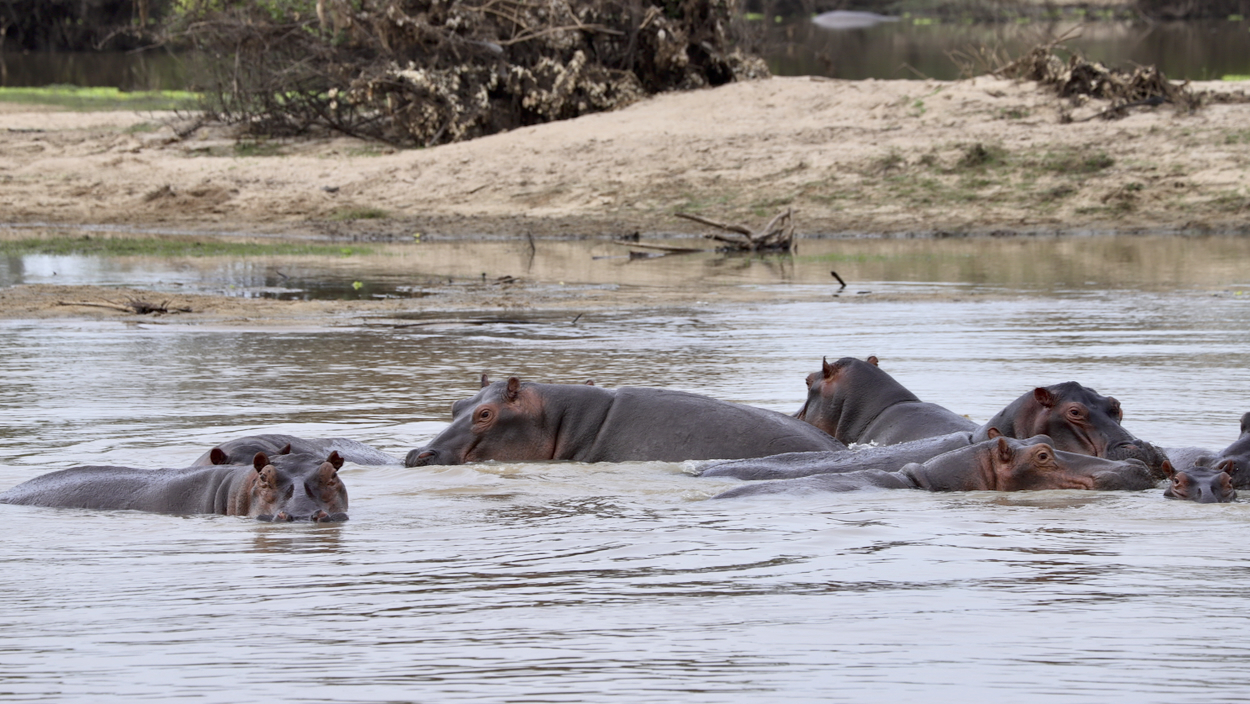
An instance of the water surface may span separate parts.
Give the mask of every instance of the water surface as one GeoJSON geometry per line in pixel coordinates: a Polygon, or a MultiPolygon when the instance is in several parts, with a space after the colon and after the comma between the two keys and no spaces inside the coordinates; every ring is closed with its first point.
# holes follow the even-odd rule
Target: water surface
{"type": "MultiPolygon", "coordinates": [[[[1250,626],[1243,586],[1250,561],[1228,541],[1250,527],[1246,503],[1206,506],[1164,500],[1158,490],[1118,493],[1069,492],[937,494],[903,491],[722,501],[706,499],[737,481],[691,477],[689,463],[535,463],[434,468],[346,466],[352,520],[340,525],[271,525],[242,519],[0,506],[8,527],[1,549],[0,697],[13,701],[322,701],[711,702],[904,700],[1198,702],[1243,700],[1250,682],[1250,626]]],[[[642,262],[709,289],[708,301],[676,309],[590,311],[580,319],[402,329],[208,329],[174,324],[20,320],[0,322],[0,488],[76,463],[183,466],[216,442],[258,431],[356,438],[400,455],[443,428],[451,402],[475,392],[481,372],[539,380],[670,387],[791,412],[804,398],[803,377],[828,357],[879,355],[883,367],[926,400],[938,401],[980,422],[1035,385],[1075,379],[1122,400],[1128,429],[1162,445],[1226,446],[1250,403],[1250,297],[1236,295],[1235,240],[1090,240],[1046,245],[1134,256],[1060,261],[1000,258],[998,266],[957,255],[966,246],[1000,247],[995,241],[949,242],[951,258],[905,266],[885,255],[896,242],[835,264],[866,291],[956,287],[961,296],[832,295],[825,260],[749,264],[733,275],[699,257],[642,262]],[[714,291],[745,285],[763,292],[753,304],[719,305],[714,291]]],[[[592,281],[616,260],[585,260],[569,255],[592,281]]],[[[432,256],[416,272],[447,274],[432,256]]],[[[527,275],[546,281],[541,258],[527,275]]]]}

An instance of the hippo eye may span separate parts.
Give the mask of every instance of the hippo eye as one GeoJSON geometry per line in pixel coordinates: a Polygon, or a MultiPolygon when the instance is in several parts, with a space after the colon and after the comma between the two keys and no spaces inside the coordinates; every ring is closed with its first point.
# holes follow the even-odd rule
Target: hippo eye
{"type": "Polygon", "coordinates": [[[1077,419],[1081,418],[1083,414],[1080,409],[1075,407],[1068,408],[1068,416],[1072,418],[1077,419]]]}
{"type": "Polygon", "coordinates": [[[492,413],[491,409],[487,408],[483,408],[478,411],[477,416],[478,421],[483,422],[488,421],[492,417],[492,413]]]}
{"type": "Polygon", "coordinates": [[[1049,460],[1050,456],[1049,452],[1043,451],[1037,452],[1037,459],[1040,461],[1045,461],[1049,460]]]}

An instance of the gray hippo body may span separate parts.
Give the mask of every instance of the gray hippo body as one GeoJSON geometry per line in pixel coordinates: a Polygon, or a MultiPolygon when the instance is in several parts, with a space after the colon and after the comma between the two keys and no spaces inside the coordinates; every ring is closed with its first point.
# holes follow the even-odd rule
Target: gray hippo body
{"type": "Polygon", "coordinates": [[[0,494],[0,503],[50,507],[111,510],[132,510],[181,515],[196,514],[218,514],[280,521],[307,520],[321,522],[346,520],[348,503],[346,489],[336,473],[344,461],[335,453],[328,456],[291,454],[271,458],[259,452],[250,465],[214,465],[172,469],[145,470],[126,467],[98,466],[77,467],[41,475],[0,494]]]}
{"type": "Polygon", "coordinates": [[[1146,463],[1157,480],[1170,476],[1172,466],[1162,452],[1148,443],[1136,438],[1120,425],[1121,413],[1119,402],[1072,381],[1048,387],[1038,387],[1016,399],[986,423],[971,432],[958,432],[887,446],[856,450],[852,455],[831,454],[823,457],[812,453],[713,464],[702,469],[705,476],[729,476],[746,479],[771,479],[850,471],[846,467],[854,465],[854,455],[869,450],[868,459],[879,463],[855,469],[875,468],[891,471],[908,462],[922,462],[937,455],[963,446],[981,443],[999,436],[1022,440],[1042,434],[1050,437],[1056,450],[1110,459],[1137,459],[1146,463]]]}
{"type": "Polygon", "coordinates": [[[288,454],[310,454],[325,457],[336,451],[345,461],[363,465],[400,465],[402,461],[366,444],[345,438],[305,438],[282,434],[261,434],[238,438],[221,444],[206,452],[194,461],[194,466],[236,464],[250,464],[256,453],[263,452],[271,457],[288,454]]]}
{"type": "Polygon", "coordinates": [[[923,463],[909,463],[893,471],[866,469],[839,474],[822,474],[787,480],[764,482],[736,487],[713,497],[718,499],[771,494],[792,494],[869,489],[920,489],[937,492],[962,491],[1016,491],[1069,489],[1092,490],[1137,490],[1151,488],[1155,483],[1146,465],[1139,460],[1110,460],[1083,455],[1056,451],[1047,438],[1040,436],[1024,440],[1001,437],[961,448],[936,456],[923,463]]]}
{"type": "Polygon", "coordinates": [[[889,445],[960,432],[970,433],[978,428],[976,423],[939,405],[923,401],[879,367],[877,358],[873,356],[864,361],[846,356],[832,364],[822,359],[822,370],[807,376],[808,395],[804,405],[794,416],[810,423],[848,445],[855,443],[889,445]]]}
{"type": "Polygon", "coordinates": [[[798,451],[846,452],[845,445],[812,426],[781,413],[677,391],[629,387],[606,389],[590,385],[521,383],[516,377],[491,384],[484,374],[480,393],[453,404],[453,423],[425,446],[408,452],[406,466],[447,465],[486,461],[566,460],[588,462],[655,461],[755,457],[798,451]]]}

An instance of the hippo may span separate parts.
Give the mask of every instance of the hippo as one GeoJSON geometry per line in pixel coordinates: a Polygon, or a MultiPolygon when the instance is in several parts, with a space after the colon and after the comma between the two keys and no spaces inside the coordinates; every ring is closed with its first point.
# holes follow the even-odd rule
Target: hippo
{"type": "Polygon", "coordinates": [[[1171,481],[1162,494],[1166,497],[1193,501],[1201,503],[1226,503],[1234,501],[1237,496],[1233,480],[1235,462],[1231,459],[1225,459],[1212,466],[1194,464],[1185,469],[1177,470],[1171,474],[1171,481]]]}
{"type": "Polygon", "coordinates": [[[281,434],[261,434],[234,439],[216,446],[195,460],[192,466],[239,464],[249,464],[257,452],[263,452],[272,457],[294,453],[326,456],[335,451],[345,461],[363,465],[400,465],[401,461],[366,444],[344,438],[317,438],[311,439],[281,434]]]}
{"type": "Polygon", "coordinates": [[[215,514],[252,517],[267,521],[290,521],[337,522],[347,520],[348,495],[337,472],[345,460],[334,451],[327,456],[296,453],[272,457],[259,451],[250,464],[194,466],[185,468],[148,470],[113,466],[93,466],[77,467],[42,475],[0,493],[0,503],[67,508],[134,510],[180,515],[195,514],[215,514]]]}
{"type": "Polygon", "coordinates": [[[1231,467],[1228,471],[1232,478],[1233,486],[1237,488],[1250,488],[1250,411],[1241,416],[1240,425],[1241,436],[1217,455],[1211,466],[1226,462],[1231,462],[1231,467]]]}
{"type": "Polygon", "coordinates": [[[810,423],[848,445],[855,443],[889,445],[960,432],[969,433],[979,428],[976,423],[939,405],[922,401],[878,366],[878,357],[870,356],[865,361],[846,356],[831,365],[824,357],[821,370],[807,376],[808,397],[795,417],[810,423]]]}
{"type": "Polygon", "coordinates": [[[992,427],[1005,436],[1018,438],[1044,434],[1054,438],[1056,449],[1111,459],[1139,459],[1146,463],[1157,480],[1168,477],[1164,467],[1166,456],[1154,446],[1131,435],[1121,424],[1123,413],[1118,400],[1100,395],[1094,390],[1075,382],[1065,382],[1054,386],[1036,388],[1013,401],[973,434],[972,442],[981,442],[990,438],[989,431],[992,427]]]}
{"type": "MultiPolygon", "coordinates": [[[[869,452],[866,458],[880,463],[877,467],[890,471],[908,462],[922,462],[944,452],[1003,436],[1020,439],[1047,434],[1057,450],[1111,459],[1139,459],[1146,463],[1157,480],[1166,478],[1171,465],[1164,454],[1150,444],[1136,438],[1119,424],[1121,413],[1119,403],[1075,382],[1067,382],[1053,386],[1036,388],[1016,399],[987,423],[970,432],[962,431],[885,446],[859,449],[855,453],[869,452]]],[[[745,479],[779,479],[848,471],[844,468],[855,464],[853,457],[818,453],[792,453],[788,455],[713,464],[702,468],[701,476],[727,476],[745,479]]]]}
{"type": "Polygon", "coordinates": [[[923,463],[909,463],[894,471],[866,469],[841,474],[824,474],[786,480],[756,483],[733,488],[714,497],[718,499],[768,494],[869,489],[921,489],[937,492],[962,491],[1019,491],[1069,489],[1092,490],[1139,490],[1153,487],[1155,483],[1147,466],[1138,459],[1111,460],[1055,450],[1049,438],[1041,437],[1022,440],[1002,436],[941,454],[923,463]]]}
{"type": "Polygon", "coordinates": [[[483,374],[478,394],[452,404],[452,424],[425,446],[408,452],[405,466],[450,465],[484,461],[567,460],[585,462],[656,461],[757,457],[795,451],[847,452],[846,446],[817,428],[782,413],[721,401],[690,393],[662,389],[625,387],[610,389],[591,385],[523,383],[516,377],[493,383],[483,374]]]}

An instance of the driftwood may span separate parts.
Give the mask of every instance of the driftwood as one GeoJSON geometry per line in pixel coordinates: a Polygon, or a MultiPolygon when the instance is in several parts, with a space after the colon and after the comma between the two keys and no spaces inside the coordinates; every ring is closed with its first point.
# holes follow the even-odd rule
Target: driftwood
{"type": "Polygon", "coordinates": [[[133,313],[142,315],[152,313],[161,314],[181,312],[192,312],[191,308],[187,307],[177,308],[170,308],[168,300],[158,304],[145,301],[141,299],[131,298],[125,304],[106,301],[73,301],[69,302],[59,301],[56,305],[67,306],[99,307],[127,313],[133,313]]]}
{"type": "Polygon", "coordinates": [[[724,243],[723,251],[748,251],[752,252],[769,251],[794,252],[796,245],[796,240],[792,209],[788,208],[773,217],[761,230],[755,231],[743,225],[724,223],[688,213],[675,213],[676,216],[720,229],[731,234],[709,233],[705,237],[724,243]]]}
{"type": "Polygon", "coordinates": [[[654,250],[668,254],[684,254],[711,251],[703,248],[685,247],[648,243],[615,241],[612,243],[622,246],[634,248],[649,249],[654,250]]]}

